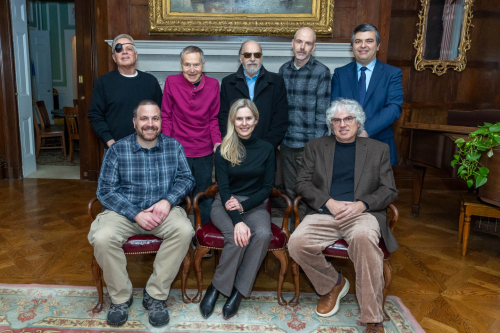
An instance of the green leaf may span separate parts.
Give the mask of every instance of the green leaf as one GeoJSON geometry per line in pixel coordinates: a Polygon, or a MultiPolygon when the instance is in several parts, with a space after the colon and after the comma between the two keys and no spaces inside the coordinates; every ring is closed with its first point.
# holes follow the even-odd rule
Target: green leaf
{"type": "Polygon", "coordinates": [[[485,167],[480,167],[478,170],[480,175],[484,177],[486,177],[489,173],[489,169],[485,167]]]}
{"type": "Polygon", "coordinates": [[[462,167],[461,165],[457,171],[457,174],[461,174],[461,173],[465,167],[463,164],[462,167]]]}
{"type": "Polygon", "coordinates": [[[455,141],[456,144],[463,143],[466,141],[462,138],[460,138],[455,141]]]}
{"type": "Polygon", "coordinates": [[[458,155],[454,155],[454,158],[457,160],[459,160],[460,156],[458,155]]]}
{"type": "Polygon", "coordinates": [[[488,133],[488,129],[484,128],[479,128],[479,129],[471,133],[472,134],[476,134],[476,135],[480,134],[481,135],[486,134],[488,133]]]}
{"type": "Polygon", "coordinates": [[[500,130],[500,123],[498,123],[494,125],[489,127],[489,130],[492,132],[499,132],[500,130]]]}
{"type": "Polygon", "coordinates": [[[496,142],[500,144],[500,136],[496,136],[492,138],[496,141],[496,142]]]}
{"type": "Polygon", "coordinates": [[[491,148],[490,150],[487,154],[487,155],[490,159],[493,155],[493,151],[491,148]]]}
{"type": "Polygon", "coordinates": [[[484,151],[488,149],[488,146],[487,145],[482,143],[478,143],[476,146],[478,150],[484,151]]]}
{"type": "Polygon", "coordinates": [[[466,170],[462,170],[460,173],[460,177],[463,179],[466,179],[467,177],[467,172],[466,170]]]}
{"type": "Polygon", "coordinates": [[[468,153],[466,158],[470,161],[474,161],[478,160],[481,156],[481,154],[479,153],[468,153]]]}
{"type": "Polygon", "coordinates": [[[472,179],[468,179],[467,182],[467,184],[469,188],[473,185],[474,181],[472,179]]]}
{"type": "Polygon", "coordinates": [[[476,188],[477,188],[483,185],[487,182],[487,178],[480,175],[476,177],[476,188]]]}
{"type": "Polygon", "coordinates": [[[451,160],[451,167],[454,167],[455,165],[458,161],[457,160],[453,160],[452,162],[451,160]]]}
{"type": "Polygon", "coordinates": [[[485,122],[484,125],[484,126],[489,127],[493,126],[493,124],[485,122]]]}

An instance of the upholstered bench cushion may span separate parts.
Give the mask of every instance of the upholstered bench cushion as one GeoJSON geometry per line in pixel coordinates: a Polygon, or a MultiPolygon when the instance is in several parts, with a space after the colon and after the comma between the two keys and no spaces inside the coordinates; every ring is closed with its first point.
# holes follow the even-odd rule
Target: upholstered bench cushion
{"type": "Polygon", "coordinates": [[[129,238],[126,243],[122,247],[126,255],[127,254],[154,253],[158,251],[163,241],[163,239],[157,237],[152,235],[136,235],[129,238]]]}
{"type": "MultiPolygon", "coordinates": [[[[347,243],[344,239],[340,239],[333,244],[327,247],[323,252],[326,256],[345,258],[348,258],[348,254],[347,250],[349,245],[347,243]]],[[[380,248],[383,252],[384,256],[384,260],[385,260],[389,259],[390,255],[390,254],[387,250],[385,243],[382,238],[381,240],[380,238],[379,246],[380,248]]]]}
{"type": "MultiPolygon", "coordinates": [[[[196,233],[196,238],[199,245],[210,248],[221,249],[224,247],[224,237],[216,227],[210,221],[209,223],[202,225],[200,229],[196,233]]],[[[271,229],[273,236],[269,245],[269,250],[282,249],[286,244],[287,240],[285,232],[275,225],[276,224],[271,223],[271,229]]]]}

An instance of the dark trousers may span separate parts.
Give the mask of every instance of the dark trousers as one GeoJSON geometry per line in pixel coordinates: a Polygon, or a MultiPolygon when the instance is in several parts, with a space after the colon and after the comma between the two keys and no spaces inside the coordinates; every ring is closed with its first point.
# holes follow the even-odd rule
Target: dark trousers
{"type": "MultiPolygon", "coordinates": [[[[203,192],[212,185],[212,176],[214,164],[214,154],[212,153],[206,156],[195,158],[187,158],[188,165],[195,179],[195,185],[190,195],[193,199],[198,193],[203,192]]],[[[201,223],[204,224],[208,223],[210,219],[211,204],[212,200],[210,197],[201,197],[199,203],[200,212],[201,218],[201,223]]]]}

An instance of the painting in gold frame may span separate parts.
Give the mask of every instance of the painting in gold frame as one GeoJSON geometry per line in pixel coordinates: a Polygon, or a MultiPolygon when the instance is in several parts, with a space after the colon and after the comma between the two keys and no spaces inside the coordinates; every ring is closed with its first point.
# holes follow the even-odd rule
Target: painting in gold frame
{"type": "Polygon", "coordinates": [[[318,36],[331,36],[333,31],[333,20],[334,0],[200,0],[149,0],[149,19],[151,35],[179,34],[204,35],[248,35],[289,36],[294,35],[295,31],[301,27],[306,26],[313,28],[318,36]]]}

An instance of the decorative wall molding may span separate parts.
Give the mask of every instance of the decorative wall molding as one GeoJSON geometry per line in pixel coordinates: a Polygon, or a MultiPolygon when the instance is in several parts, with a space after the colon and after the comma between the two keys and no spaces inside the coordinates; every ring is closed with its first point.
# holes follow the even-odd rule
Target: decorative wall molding
{"type": "MultiPolygon", "coordinates": [[[[204,72],[220,73],[232,73],[236,71],[240,64],[237,55],[242,42],[212,41],[154,41],[136,40],[135,44],[138,54],[138,58],[136,68],[143,71],[154,72],[180,72],[181,70],[179,63],[180,59],[180,53],[184,47],[191,45],[195,45],[201,48],[205,55],[206,64],[204,68],[204,72]]],[[[331,72],[336,68],[345,65],[353,60],[352,49],[350,43],[317,43],[317,47],[313,54],[315,58],[330,68],[331,72]]],[[[282,64],[290,60],[292,56],[291,42],[260,42],[263,50],[263,65],[269,70],[273,72],[277,72],[282,64]]],[[[105,41],[111,48],[112,40],[105,41]]]]}

